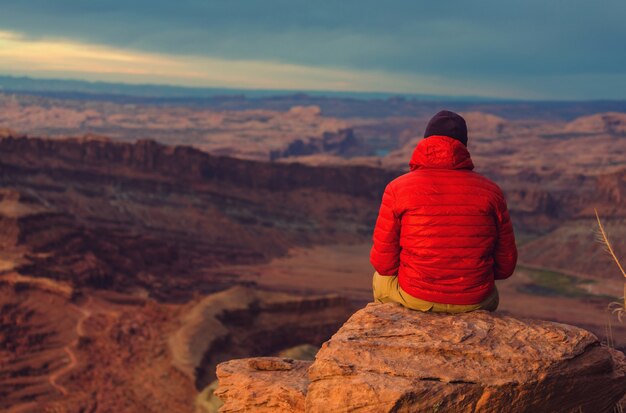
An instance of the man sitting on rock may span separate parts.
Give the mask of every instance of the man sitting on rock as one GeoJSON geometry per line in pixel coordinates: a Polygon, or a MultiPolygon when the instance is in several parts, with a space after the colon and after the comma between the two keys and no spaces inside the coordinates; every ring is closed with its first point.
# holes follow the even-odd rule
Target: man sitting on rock
{"type": "Polygon", "coordinates": [[[375,270],[373,281],[374,299],[378,302],[396,302],[414,310],[455,313],[466,312],[480,309],[492,311],[496,310],[499,300],[494,280],[506,279],[512,275],[517,261],[517,252],[512,225],[502,191],[496,184],[472,170],[474,166],[467,148],[467,127],[464,119],[458,114],[448,111],[440,111],[429,121],[424,136],[414,151],[410,163],[410,172],[395,179],[385,189],[374,233],[370,260],[375,270]]]}

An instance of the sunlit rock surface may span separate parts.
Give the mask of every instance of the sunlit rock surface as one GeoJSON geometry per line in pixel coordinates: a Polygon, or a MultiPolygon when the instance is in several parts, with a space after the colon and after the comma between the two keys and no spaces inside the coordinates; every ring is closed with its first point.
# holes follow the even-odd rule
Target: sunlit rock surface
{"type": "Polygon", "coordinates": [[[518,319],[508,316],[483,312],[452,315],[415,312],[393,304],[370,304],[353,315],[333,337],[323,345],[306,374],[303,364],[285,359],[257,359],[235,360],[219,365],[217,371],[220,384],[217,393],[226,401],[222,411],[262,411],[280,401],[294,411],[319,412],[412,412],[417,411],[494,412],[569,411],[610,412],[626,391],[626,361],[623,353],[601,346],[596,337],[588,331],[568,325],[544,321],[518,319]],[[308,383],[305,397],[302,390],[304,383],[308,383]]]}

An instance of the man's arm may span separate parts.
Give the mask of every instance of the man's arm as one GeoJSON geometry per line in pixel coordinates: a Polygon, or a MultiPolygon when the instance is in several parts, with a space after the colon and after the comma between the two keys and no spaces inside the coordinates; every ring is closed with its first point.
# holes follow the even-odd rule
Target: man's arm
{"type": "Polygon", "coordinates": [[[505,279],[512,275],[516,265],[518,256],[513,228],[506,202],[504,196],[500,193],[498,199],[496,209],[497,239],[494,254],[494,278],[498,280],[505,279]]]}
{"type": "Polygon", "coordinates": [[[393,276],[398,274],[400,250],[399,240],[400,234],[400,220],[394,211],[395,199],[395,195],[390,185],[387,185],[384,192],[373,236],[373,245],[370,255],[370,262],[378,273],[382,275],[393,276]]]}

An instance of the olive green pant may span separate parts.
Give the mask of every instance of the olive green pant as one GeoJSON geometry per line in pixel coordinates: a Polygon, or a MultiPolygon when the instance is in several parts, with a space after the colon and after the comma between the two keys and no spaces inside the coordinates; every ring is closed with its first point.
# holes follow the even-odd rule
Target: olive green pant
{"type": "Polygon", "coordinates": [[[374,301],[381,303],[396,302],[412,310],[452,313],[460,313],[480,310],[495,311],[499,303],[499,295],[497,290],[494,286],[494,291],[481,303],[470,305],[443,304],[426,301],[412,296],[401,289],[399,285],[397,276],[383,276],[375,272],[373,278],[373,287],[374,301]]]}

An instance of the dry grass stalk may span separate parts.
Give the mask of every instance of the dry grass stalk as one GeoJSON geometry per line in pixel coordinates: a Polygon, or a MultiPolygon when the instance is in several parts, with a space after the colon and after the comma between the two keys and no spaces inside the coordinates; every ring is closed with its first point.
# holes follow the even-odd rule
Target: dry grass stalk
{"type": "MultiPolygon", "coordinates": [[[[609,240],[598,213],[597,209],[594,208],[594,210],[598,224],[599,229],[598,236],[598,240],[604,245],[606,250],[611,256],[617,265],[621,272],[626,279],[626,272],[620,262],[609,240]]],[[[624,296],[622,302],[613,302],[609,304],[609,310],[616,314],[620,322],[622,321],[622,317],[626,314],[626,282],[624,285],[624,296]]]]}

